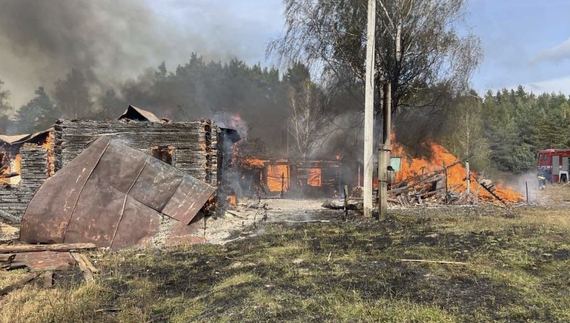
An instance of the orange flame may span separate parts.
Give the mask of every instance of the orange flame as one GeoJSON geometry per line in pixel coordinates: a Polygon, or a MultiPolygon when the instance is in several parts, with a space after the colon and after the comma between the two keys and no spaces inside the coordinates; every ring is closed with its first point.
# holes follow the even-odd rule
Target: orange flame
{"type": "Polygon", "coordinates": [[[21,174],[21,155],[18,153],[15,157],[15,158],[13,162],[12,168],[12,172],[17,172],[15,173],[21,174]]]}
{"type": "Polygon", "coordinates": [[[45,149],[51,149],[52,147],[52,137],[51,133],[48,133],[47,137],[46,135],[46,141],[41,144],[41,147],[45,149]]]}
{"type": "Polygon", "coordinates": [[[265,167],[263,166],[265,165],[263,160],[255,158],[248,158],[241,161],[241,168],[246,169],[261,168],[265,167]]]}
{"type": "Polygon", "coordinates": [[[237,204],[237,199],[235,195],[230,195],[227,197],[227,201],[230,206],[236,206],[237,204]]]}
{"type": "Polygon", "coordinates": [[[267,170],[267,184],[270,191],[275,192],[281,192],[282,188],[285,193],[288,189],[289,175],[287,165],[268,165],[267,170]]]}
{"type": "Polygon", "coordinates": [[[321,174],[322,172],[321,168],[311,168],[306,172],[308,173],[307,180],[307,185],[315,187],[320,187],[322,184],[321,180],[322,178],[321,174]]]}
{"type": "MultiPolygon", "coordinates": [[[[457,162],[457,158],[441,145],[433,142],[428,142],[423,144],[431,151],[431,157],[429,160],[424,157],[420,158],[411,158],[405,151],[402,146],[392,140],[391,151],[391,155],[394,156],[402,157],[401,169],[396,174],[396,182],[408,181],[412,182],[421,179],[421,175],[427,175],[431,173],[442,169],[457,162]]],[[[457,164],[447,169],[447,187],[454,187],[454,191],[461,192],[466,191],[467,185],[466,176],[467,178],[466,169],[462,164],[457,164]]],[[[507,202],[519,202],[523,200],[523,196],[507,187],[504,187],[501,182],[494,189],[495,194],[507,202]]],[[[471,192],[477,191],[479,195],[488,199],[493,199],[495,198],[484,189],[478,189],[479,184],[474,179],[477,174],[471,170],[471,192]]]]}
{"type": "MultiPolygon", "coordinates": [[[[2,173],[6,174],[10,174],[14,173],[21,174],[21,156],[18,152],[18,154],[16,154],[13,160],[9,160],[9,157],[7,156],[4,157],[4,164],[8,164],[8,168],[2,173]]],[[[21,179],[21,176],[17,175],[19,176],[15,176],[4,178],[0,178],[0,183],[5,183],[13,185],[20,183],[21,179]]]]}

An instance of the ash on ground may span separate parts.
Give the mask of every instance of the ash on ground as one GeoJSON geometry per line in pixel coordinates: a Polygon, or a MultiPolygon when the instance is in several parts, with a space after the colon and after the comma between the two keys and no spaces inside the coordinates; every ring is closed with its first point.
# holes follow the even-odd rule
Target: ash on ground
{"type": "Polygon", "coordinates": [[[223,244],[244,237],[251,236],[259,233],[259,227],[264,223],[299,223],[315,221],[321,221],[325,222],[332,221],[341,221],[342,215],[342,211],[329,210],[322,207],[323,200],[315,199],[268,199],[264,200],[254,200],[244,201],[226,211],[225,216],[221,218],[215,218],[211,217],[206,219],[204,234],[207,243],[216,244],[223,244]]]}

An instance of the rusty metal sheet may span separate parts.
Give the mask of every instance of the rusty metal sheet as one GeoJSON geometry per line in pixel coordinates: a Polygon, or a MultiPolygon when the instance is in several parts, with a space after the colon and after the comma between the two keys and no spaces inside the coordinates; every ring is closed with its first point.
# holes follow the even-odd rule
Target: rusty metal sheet
{"type": "Polygon", "coordinates": [[[101,138],[96,141],[85,151],[54,176],[46,180],[36,193],[27,208],[21,223],[20,239],[32,243],[62,243],[78,199],[83,188],[89,177],[109,144],[109,138],[101,138]]]}
{"type": "Polygon", "coordinates": [[[93,178],[97,178],[102,181],[106,182],[108,185],[125,194],[128,192],[132,184],[136,179],[138,175],[143,168],[147,160],[150,156],[143,155],[144,158],[141,158],[141,152],[134,149],[123,150],[124,145],[119,144],[115,141],[111,141],[99,162],[92,175],[93,178]]]}
{"type": "Polygon", "coordinates": [[[5,143],[10,145],[21,144],[32,140],[41,135],[43,135],[47,134],[50,130],[51,129],[46,130],[31,134],[6,135],[0,134],[0,144],[1,144],[5,143]]]}
{"type": "Polygon", "coordinates": [[[117,250],[135,245],[140,246],[145,245],[154,236],[159,232],[160,218],[156,216],[156,211],[135,200],[135,199],[129,196],[128,195],[123,216],[120,222],[110,249],[117,250]]]}
{"type": "Polygon", "coordinates": [[[130,192],[132,197],[146,205],[158,211],[162,211],[170,199],[174,194],[185,176],[177,169],[163,162],[156,158],[149,156],[144,168],[140,173],[135,183],[130,192]]]}
{"type": "Polygon", "coordinates": [[[210,186],[206,186],[200,181],[190,176],[185,176],[169,201],[162,211],[162,213],[170,216],[187,225],[189,224],[209,198],[214,193],[215,189],[210,186]]]}
{"type": "Polygon", "coordinates": [[[161,120],[152,113],[148,111],[129,105],[129,107],[125,111],[119,118],[119,120],[126,119],[146,122],[144,121],[153,122],[160,122],[161,120]]]}
{"type": "Polygon", "coordinates": [[[75,159],[43,184],[31,201],[23,217],[21,241],[40,243],[69,242],[91,242],[100,247],[109,247],[116,249],[144,244],[159,232],[161,212],[179,221],[181,225],[187,225],[195,216],[215,191],[214,187],[202,182],[155,158],[103,136],[96,141],[75,159]]]}
{"type": "Polygon", "coordinates": [[[72,216],[68,223],[64,241],[66,243],[94,243],[99,247],[106,247],[111,245],[113,239],[113,235],[118,225],[121,216],[121,212],[125,199],[125,194],[115,189],[103,182],[98,178],[91,177],[84,186],[82,193],[78,201],[72,216]]]}

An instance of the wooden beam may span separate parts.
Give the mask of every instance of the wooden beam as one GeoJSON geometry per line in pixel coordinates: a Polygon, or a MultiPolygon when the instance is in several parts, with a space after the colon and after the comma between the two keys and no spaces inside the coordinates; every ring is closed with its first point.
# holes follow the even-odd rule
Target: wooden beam
{"type": "Polygon", "coordinates": [[[43,283],[43,287],[46,288],[51,288],[53,285],[53,271],[47,271],[42,274],[43,283]]]}
{"type": "Polygon", "coordinates": [[[35,245],[18,245],[0,246],[0,254],[11,253],[22,253],[26,252],[47,251],[62,251],[83,250],[94,249],[98,246],[92,243],[64,243],[62,244],[57,244],[35,245]]]}
{"type": "Polygon", "coordinates": [[[468,265],[468,263],[462,262],[444,261],[427,260],[415,259],[400,259],[401,262],[409,262],[428,263],[444,264],[461,265],[468,265]]]}
{"type": "Polygon", "coordinates": [[[86,255],[82,254],[74,254],[80,257],[88,268],[89,268],[91,272],[96,273],[100,272],[99,271],[91,262],[86,255]]]}
{"type": "Polygon", "coordinates": [[[72,252],[71,254],[72,256],[77,262],[79,266],[81,271],[83,272],[86,282],[90,282],[94,280],[93,274],[89,268],[89,267],[85,262],[80,255],[72,252]]]}
{"type": "Polygon", "coordinates": [[[18,261],[14,262],[9,262],[1,264],[0,265],[0,269],[3,270],[11,270],[20,269],[28,267],[26,262],[18,261]]]}

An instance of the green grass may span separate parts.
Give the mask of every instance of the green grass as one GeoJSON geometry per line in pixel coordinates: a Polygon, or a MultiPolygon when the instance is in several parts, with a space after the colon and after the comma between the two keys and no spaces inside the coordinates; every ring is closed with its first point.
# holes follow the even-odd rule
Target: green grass
{"type": "Polygon", "coordinates": [[[47,291],[32,285],[12,293],[0,300],[0,322],[570,322],[570,211],[551,209],[516,209],[514,217],[497,216],[495,210],[475,209],[432,210],[422,215],[398,214],[386,223],[353,219],[345,223],[327,223],[296,225],[266,224],[261,235],[222,246],[204,245],[161,251],[157,250],[129,251],[104,255],[96,264],[101,270],[94,283],[87,284],[63,280],[56,288],[47,291]],[[402,258],[463,262],[467,265],[401,262],[402,258]]]}

